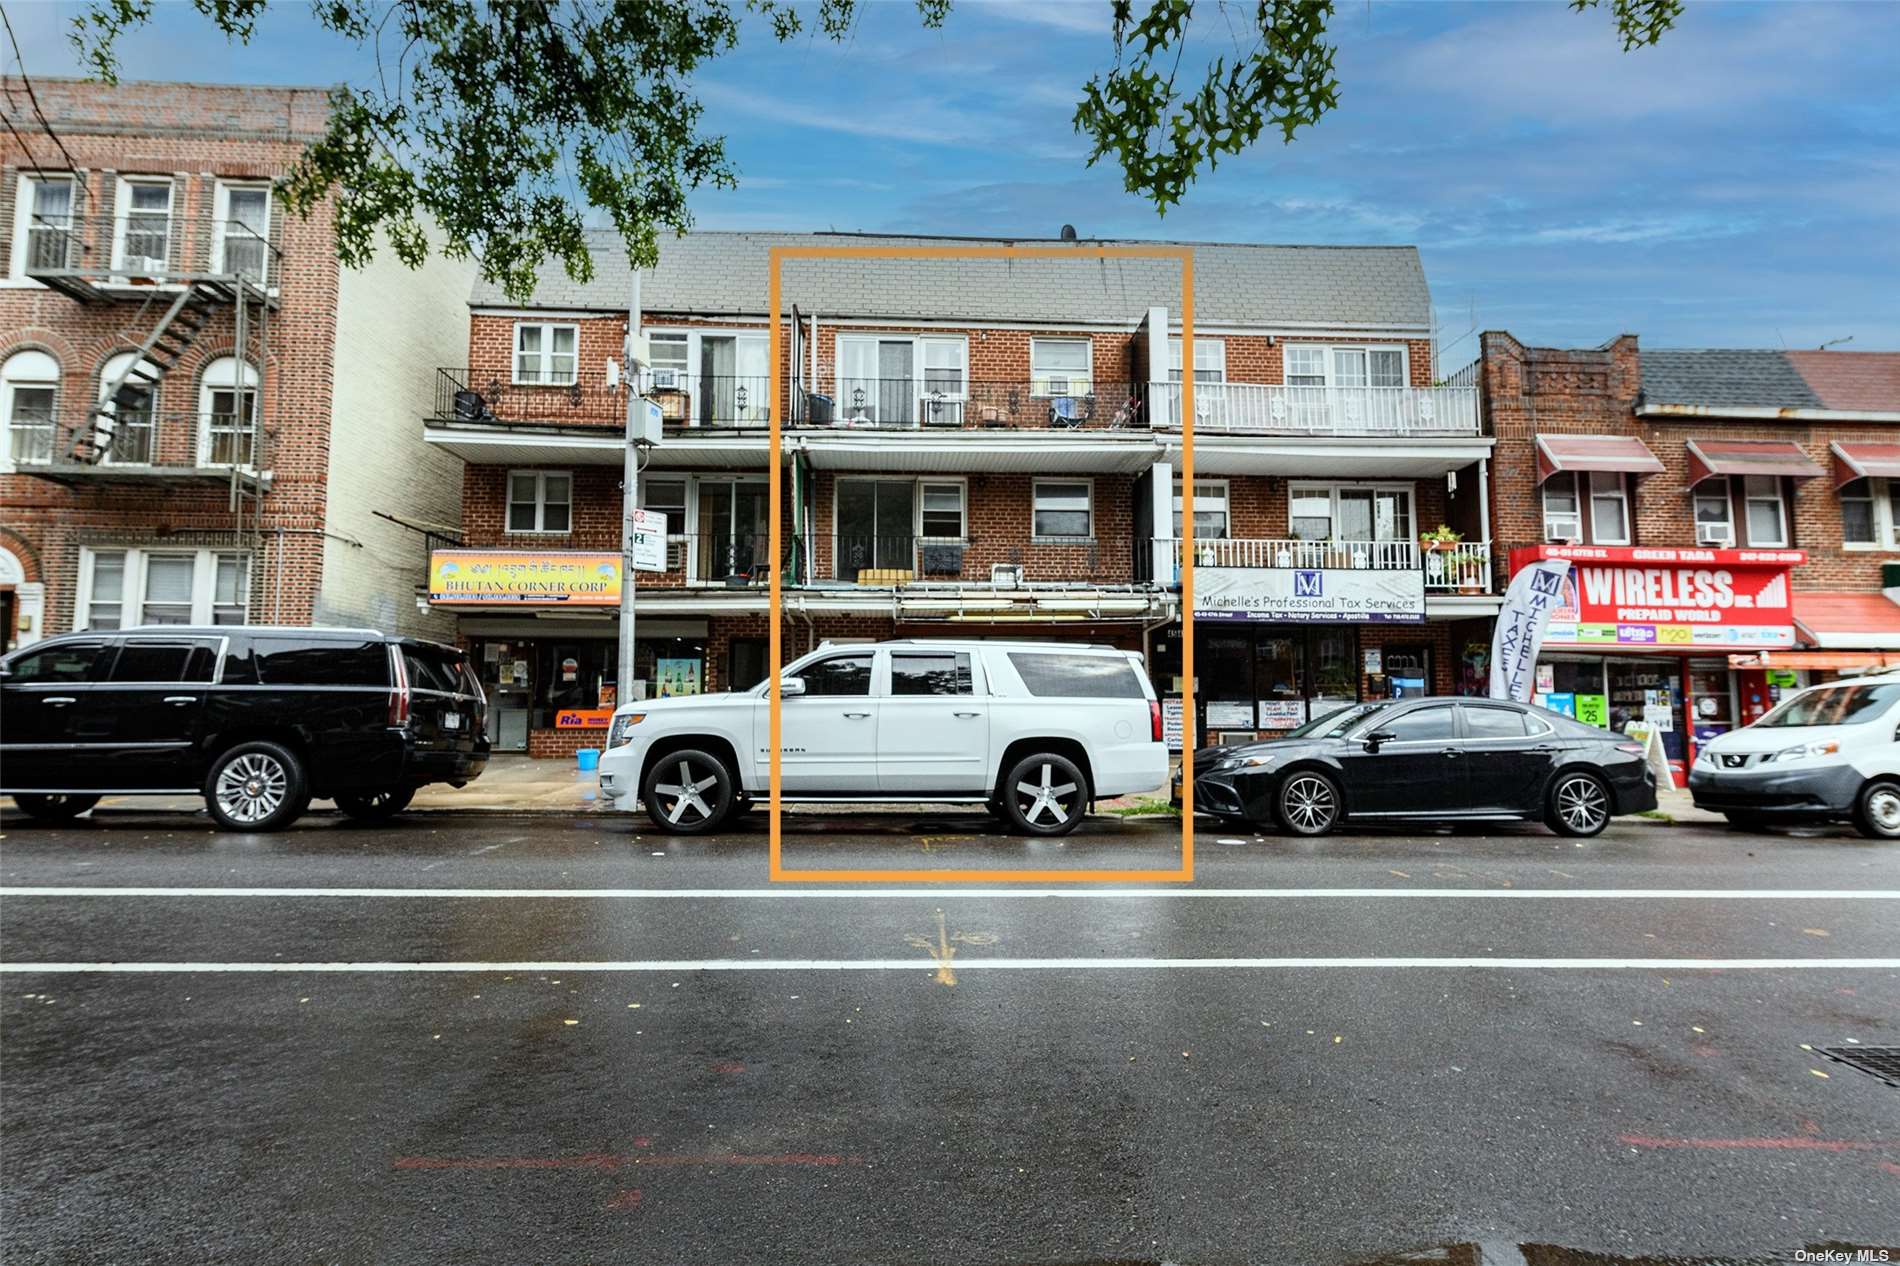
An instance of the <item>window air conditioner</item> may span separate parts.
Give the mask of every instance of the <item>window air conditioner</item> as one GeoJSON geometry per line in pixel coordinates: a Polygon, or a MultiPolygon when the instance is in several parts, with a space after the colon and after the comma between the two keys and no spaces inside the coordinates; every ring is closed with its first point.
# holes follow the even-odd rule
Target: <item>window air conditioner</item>
{"type": "Polygon", "coordinates": [[[1698,546],[1726,547],[1734,544],[1734,532],[1731,524],[1722,522],[1701,522],[1696,525],[1696,537],[1698,546]]]}
{"type": "Polygon", "coordinates": [[[680,371],[674,368],[652,368],[651,373],[651,385],[654,390],[676,390],[679,386],[679,375],[680,371]]]}
{"type": "Polygon", "coordinates": [[[1053,376],[1048,379],[1048,395],[1054,397],[1065,397],[1071,394],[1069,377],[1063,376],[1053,376]]]}
{"type": "Polygon", "coordinates": [[[993,564],[991,568],[991,583],[994,588],[1021,588],[1023,581],[1024,569],[1018,564],[993,564]]]}
{"type": "Polygon", "coordinates": [[[1578,543],[1581,538],[1580,519],[1572,517],[1552,518],[1546,520],[1545,535],[1550,543],[1570,545],[1578,543]]]}

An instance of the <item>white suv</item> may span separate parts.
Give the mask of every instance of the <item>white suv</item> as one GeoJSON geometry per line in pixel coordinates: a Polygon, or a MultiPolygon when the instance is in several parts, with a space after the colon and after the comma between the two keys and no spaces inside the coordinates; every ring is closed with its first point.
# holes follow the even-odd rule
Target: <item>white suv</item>
{"type": "MultiPolygon", "coordinates": [[[[1162,788],[1169,774],[1160,708],[1138,654],[1108,647],[1015,641],[931,639],[823,647],[787,665],[782,674],[781,791],[784,802],[979,803],[1020,831],[1057,836],[1073,830],[1095,800],[1162,788]]],[[[691,835],[715,830],[733,811],[769,794],[769,682],[745,692],[676,697],[619,706],[598,771],[602,792],[616,798],[638,795],[656,828],[691,835]]]]}

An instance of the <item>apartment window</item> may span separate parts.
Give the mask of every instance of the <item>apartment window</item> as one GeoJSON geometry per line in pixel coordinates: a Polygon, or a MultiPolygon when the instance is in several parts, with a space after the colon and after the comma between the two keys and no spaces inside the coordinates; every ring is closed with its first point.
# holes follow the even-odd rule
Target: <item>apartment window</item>
{"type": "Polygon", "coordinates": [[[217,186],[213,244],[214,271],[242,276],[260,287],[269,281],[270,189],[267,185],[221,184],[217,186]]]}
{"type": "Polygon", "coordinates": [[[681,570],[686,566],[687,500],[687,481],[682,478],[642,479],[639,485],[639,504],[642,509],[665,514],[668,537],[667,570],[681,570]]]}
{"type": "Polygon", "coordinates": [[[684,390],[690,369],[689,348],[689,335],[685,333],[657,333],[649,335],[649,360],[652,388],[664,391],[684,390]]]}
{"type": "Polygon", "coordinates": [[[967,389],[968,349],[964,338],[873,335],[869,336],[840,336],[838,342],[837,399],[846,420],[883,425],[961,425],[967,389]]]}
{"type": "Polygon", "coordinates": [[[171,235],[173,187],[170,179],[125,178],[118,181],[117,198],[118,213],[114,225],[114,267],[130,273],[161,273],[168,267],[171,235]]]}
{"type": "Polygon", "coordinates": [[[1286,386],[1377,387],[1402,387],[1407,385],[1405,348],[1395,346],[1336,346],[1286,345],[1284,355],[1286,386]]]}
{"type": "Polygon", "coordinates": [[[59,363],[49,354],[34,349],[14,353],[0,368],[0,427],[4,427],[4,447],[0,452],[8,465],[48,462],[53,452],[58,383],[60,376],[59,363]]]}
{"type": "MultiPolygon", "coordinates": [[[[1194,536],[1197,540],[1222,539],[1229,537],[1229,483],[1224,480],[1198,480],[1194,482],[1194,536]]],[[[1176,539],[1183,539],[1183,511],[1182,482],[1176,479],[1173,492],[1173,534],[1176,539]]]]}
{"type": "Polygon", "coordinates": [[[1842,486],[1839,492],[1844,543],[1850,545],[1900,546],[1900,479],[1876,478],[1860,478],[1842,486]]]}
{"type": "Polygon", "coordinates": [[[1033,490],[1032,532],[1034,537],[1062,540],[1089,538],[1092,533],[1092,485],[1086,481],[1036,480],[1033,490]]]}
{"type": "MultiPolygon", "coordinates": [[[[1223,339],[1196,338],[1194,350],[1194,380],[1198,383],[1220,384],[1225,382],[1225,343],[1223,339]]],[[[1182,339],[1172,337],[1169,341],[1169,381],[1176,382],[1182,381],[1183,367],[1182,339]]]]}
{"type": "Polygon", "coordinates": [[[136,352],[124,352],[109,358],[101,368],[99,386],[99,398],[112,422],[112,440],[104,455],[105,462],[120,464],[151,464],[155,453],[155,416],[153,391],[147,383],[130,375],[134,365],[153,382],[161,377],[161,371],[149,362],[140,362],[136,352]]]}
{"type": "Polygon", "coordinates": [[[1753,547],[1786,547],[1789,543],[1787,519],[1782,479],[1777,476],[1750,476],[1743,476],[1744,511],[1748,535],[1748,544],[1753,547]]]}
{"type": "Polygon", "coordinates": [[[1589,486],[1592,544],[1627,545],[1631,541],[1626,482],[1621,472],[1592,472],[1587,475],[1589,486]]]}
{"type": "Polygon", "coordinates": [[[1546,481],[1543,488],[1545,540],[1556,543],[1579,542],[1584,539],[1582,505],[1587,500],[1590,544],[1626,545],[1631,543],[1627,490],[1624,477],[1620,472],[1561,472],[1546,481]]]}
{"type": "Polygon", "coordinates": [[[72,232],[75,201],[75,183],[69,176],[22,175],[18,188],[14,276],[40,271],[70,268],[77,263],[72,232]]]}
{"type": "Polygon", "coordinates": [[[1285,346],[1285,375],[1286,385],[1307,387],[1326,386],[1326,351],[1323,347],[1303,346],[1285,346]]]}
{"type": "Polygon", "coordinates": [[[569,386],[577,382],[577,354],[578,326],[520,323],[515,326],[514,380],[516,384],[569,386]]]}
{"type": "Polygon", "coordinates": [[[243,624],[248,615],[250,556],[240,553],[210,551],[82,550],[80,600],[75,615],[75,628],[114,629],[140,624],[155,625],[204,624],[229,625],[243,624]]]}
{"type": "Polygon", "coordinates": [[[1289,529],[1294,539],[1308,541],[1411,542],[1414,538],[1411,488],[1407,485],[1293,484],[1289,490],[1289,529]]]}
{"type": "Polygon", "coordinates": [[[932,539],[961,541],[966,532],[965,485],[960,482],[920,482],[919,487],[920,536],[932,539]]]}
{"type": "Polygon", "coordinates": [[[256,464],[256,420],[258,379],[255,367],[231,357],[222,357],[212,361],[205,369],[200,383],[200,419],[199,450],[203,464],[251,467],[256,464]]]}
{"type": "Polygon", "coordinates": [[[1554,474],[1543,486],[1542,495],[1545,541],[1555,543],[1580,542],[1583,534],[1574,474],[1554,474]]]}
{"type": "Polygon", "coordinates": [[[1091,342],[1087,339],[1031,339],[1030,347],[1031,395],[1039,397],[1083,396],[1091,394],[1092,364],[1091,342]]]}
{"type": "Polygon", "coordinates": [[[1726,477],[1712,477],[1697,484],[1693,492],[1693,512],[1697,545],[1725,546],[1733,543],[1735,539],[1729,481],[1726,477]]]}
{"type": "Polygon", "coordinates": [[[571,530],[572,475],[568,472],[514,471],[509,474],[509,495],[507,513],[507,531],[511,533],[565,534],[571,530]]]}

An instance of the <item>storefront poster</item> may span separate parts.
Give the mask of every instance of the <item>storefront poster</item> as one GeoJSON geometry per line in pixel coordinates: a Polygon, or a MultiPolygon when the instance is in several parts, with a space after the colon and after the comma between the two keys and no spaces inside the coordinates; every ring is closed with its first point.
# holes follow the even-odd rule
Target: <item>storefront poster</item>
{"type": "Polygon", "coordinates": [[[1674,708],[1667,703],[1649,703],[1644,706],[1643,719],[1648,728],[1660,733],[1672,731],[1674,727],[1674,708]]]}
{"type": "Polygon", "coordinates": [[[1228,729],[1254,729],[1254,708],[1247,702],[1210,702],[1206,706],[1206,725],[1209,730],[1228,729]]]}
{"type": "Polygon", "coordinates": [[[1544,639],[1547,646],[1652,649],[1792,647],[1795,643],[1788,569],[1806,559],[1803,551],[1712,550],[1545,546],[1511,551],[1514,566],[1528,559],[1565,558],[1574,565],[1544,639]]]}
{"type": "Polygon", "coordinates": [[[600,709],[573,709],[556,711],[555,724],[557,729],[604,729],[610,726],[612,715],[612,708],[600,709]]]}
{"type": "Polygon", "coordinates": [[[575,551],[526,552],[506,551],[438,550],[431,554],[429,597],[433,604],[478,605],[548,604],[553,605],[617,605],[620,599],[621,560],[618,554],[575,551]]]}
{"type": "Polygon", "coordinates": [[[701,660],[697,658],[657,658],[656,663],[657,697],[661,698],[701,694],[701,660]]]}
{"type": "Polygon", "coordinates": [[[1554,692],[1546,695],[1544,706],[1551,711],[1567,716],[1576,716],[1576,696],[1570,692],[1554,692]]]}
{"type": "Polygon", "coordinates": [[[1172,752],[1183,751],[1184,733],[1184,717],[1183,702],[1181,698],[1175,697],[1164,700],[1162,705],[1164,740],[1168,750],[1172,752]]]}
{"type": "Polygon", "coordinates": [[[1258,702],[1258,715],[1257,728],[1263,730],[1282,730],[1296,727],[1304,722],[1304,707],[1300,700],[1262,700],[1258,702]]]}
{"type": "Polygon", "coordinates": [[[1536,677],[1535,692],[1547,694],[1555,690],[1554,666],[1549,664],[1538,664],[1536,671],[1536,677]]]}
{"type": "Polygon", "coordinates": [[[572,657],[562,659],[560,666],[561,680],[565,682],[573,682],[577,680],[579,667],[578,660],[572,657]]]}
{"type": "Polygon", "coordinates": [[[1383,648],[1367,648],[1362,651],[1363,670],[1366,675],[1379,675],[1383,673],[1383,648]]]}
{"type": "Polygon", "coordinates": [[[515,659],[512,663],[512,681],[524,685],[528,683],[528,661],[524,659],[515,659]]]}
{"type": "Polygon", "coordinates": [[[1195,571],[1194,616],[1198,619],[1292,622],[1344,620],[1419,623],[1424,619],[1424,573],[1416,568],[1390,569],[1320,569],[1197,567],[1195,571]]]}
{"type": "Polygon", "coordinates": [[[1607,696],[1600,694],[1575,694],[1575,719],[1602,728],[1609,728],[1608,704],[1607,696]]]}

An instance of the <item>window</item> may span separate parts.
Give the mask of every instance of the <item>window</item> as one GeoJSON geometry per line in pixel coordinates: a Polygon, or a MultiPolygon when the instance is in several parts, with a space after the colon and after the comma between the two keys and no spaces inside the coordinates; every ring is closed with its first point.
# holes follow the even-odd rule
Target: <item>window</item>
{"type": "Polygon", "coordinates": [[[1567,472],[1554,475],[1544,484],[1542,492],[1545,541],[1555,543],[1572,543],[1582,540],[1582,532],[1575,477],[1567,472]]]}
{"type": "Polygon", "coordinates": [[[936,395],[962,396],[966,392],[965,373],[967,346],[963,339],[926,338],[921,340],[925,394],[936,395]]]}
{"type": "Polygon", "coordinates": [[[651,374],[651,385],[655,390],[685,390],[690,367],[689,352],[689,335],[685,333],[654,333],[649,336],[649,363],[651,374]]]}
{"type": "Polygon", "coordinates": [[[1072,655],[1031,652],[1009,652],[1008,657],[1030,695],[1041,697],[1098,698],[1144,698],[1142,684],[1130,661],[1124,657],[1100,654],[1072,655]]]}
{"type": "Polygon", "coordinates": [[[199,454],[203,465],[253,467],[256,463],[256,424],[258,376],[255,367],[231,357],[220,357],[206,366],[200,383],[200,412],[199,454]]]}
{"type": "Polygon", "coordinates": [[[169,179],[128,178],[118,181],[117,198],[118,211],[114,227],[114,267],[129,273],[163,273],[169,266],[173,185],[169,179]]]}
{"type": "Polygon", "coordinates": [[[250,557],[241,553],[87,549],[82,551],[80,597],[75,614],[75,627],[113,629],[141,624],[243,624],[248,617],[250,557]]]}
{"type": "Polygon", "coordinates": [[[893,653],[891,664],[891,694],[895,696],[967,696],[973,693],[970,657],[966,652],[928,654],[893,653]]]}
{"type": "Polygon", "coordinates": [[[870,693],[872,653],[867,652],[828,658],[807,666],[795,674],[805,682],[807,696],[864,696],[870,693]]]}
{"type": "Polygon", "coordinates": [[[959,482],[923,482],[919,484],[920,535],[925,538],[956,541],[963,540],[966,531],[965,512],[965,485],[959,482]]]}
{"type": "Polygon", "coordinates": [[[1427,742],[1452,740],[1456,738],[1455,720],[1452,705],[1433,705],[1392,716],[1374,724],[1371,728],[1392,733],[1394,742],[1427,742]]]}
{"type": "MultiPolygon", "coordinates": [[[[1225,382],[1225,341],[1218,338],[1196,338],[1194,352],[1194,382],[1219,384],[1225,382]]],[[[1169,341],[1169,382],[1179,382],[1182,378],[1182,339],[1172,337],[1169,341]]]]}
{"type": "MultiPolygon", "coordinates": [[[[1413,528],[1412,491],[1409,485],[1333,485],[1293,484],[1289,490],[1289,529],[1294,539],[1310,541],[1402,542],[1408,546],[1415,538],[1413,528]]],[[[1404,562],[1411,563],[1410,548],[1404,551],[1404,562]]]]}
{"type": "Polygon", "coordinates": [[[962,425],[968,389],[968,349],[964,338],[879,335],[841,335],[838,340],[837,403],[845,420],[882,425],[962,425]]]}
{"type": "Polygon", "coordinates": [[[515,327],[514,382],[518,384],[569,386],[577,382],[577,326],[520,323],[515,327]]]}
{"type": "Polygon", "coordinates": [[[1749,545],[1755,547],[1783,547],[1789,544],[1782,480],[1779,476],[1743,476],[1743,492],[1749,545]]]}
{"type": "MultiPolygon", "coordinates": [[[[1226,539],[1229,535],[1229,486],[1226,480],[1198,480],[1194,481],[1194,536],[1197,540],[1212,539],[1226,539]]],[[[1183,510],[1182,483],[1177,480],[1174,485],[1173,504],[1173,534],[1176,539],[1183,539],[1183,510]]]]}
{"type": "Polygon", "coordinates": [[[8,664],[13,682],[81,683],[93,680],[103,658],[104,644],[97,642],[70,642],[25,652],[8,664]]]}
{"type": "Polygon", "coordinates": [[[239,275],[260,286],[269,281],[270,189],[268,185],[236,185],[221,183],[217,187],[214,232],[214,271],[239,275]]]}
{"type": "Polygon", "coordinates": [[[269,686],[307,685],[311,686],[387,688],[390,684],[389,657],[385,642],[377,641],[354,642],[345,640],[286,637],[257,637],[253,645],[259,683],[269,686]]]}
{"type": "Polygon", "coordinates": [[[639,484],[639,508],[665,514],[668,539],[667,570],[681,570],[686,566],[687,504],[687,480],[680,478],[642,479],[639,484]]]}
{"type": "Polygon", "coordinates": [[[106,680],[116,683],[153,683],[210,682],[216,656],[211,645],[197,642],[156,642],[133,640],[122,646],[106,680]]]}
{"type": "Polygon", "coordinates": [[[1529,734],[1525,715],[1512,709],[1467,704],[1463,706],[1468,736],[1474,740],[1522,738],[1529,734]]]}
{"type": "Polygon", "coordinates": [[[1693,507],[1697,544],[1714,544],[1719,541],[1733,542],[1734,538],[1729,480],[1725,477],[1713,477],[1702,481],[1693,489],[1693,507]]]}
{"type": "Polygon", "coordinates": [[[48,462],[54,450],[56,410],[60,365],[50,354],[35,350],[23,350],[9,357],[0,369],[0,424],[5,430],[5,446],[0,455],[8,465],[48,462]]]}
{"type": "Polygon", "coordinates": [[[1084,539],[1092,535],[1091,495],[1093,486],[1087,482],[1076,482],[1037,480],[1033,492],[1032,535],[1037,538],[1084,539]]]}
{"type": "Polygon", "coordinates": [[[510,473],[506,531],[510,533],[532,533],[563,534],[571,530],[572,477],[569,472],[515,471],[510,473]]]}
{"type": "Polygon", "coordinates": [[[442,647],[422,645],[402,645],[401,652],[409,684],[416,691],[452,695],[474,695],[477,691],[473,672],[462,652],[442,647]]]}
{"type": "Polygon", "coordinates": [[[1288,386],[1326,386],[1326,352],[1324,348],[1308,346],[1287,346],[1285,350],[1285,381],[1288,386]]]}
{"type": "Polygon", "coordinates": [[[1882,478],[1860,478],[1842,486],[1839,492],[1842,517],[1844,544],[1855,545],[1900,546],[1900,479],[1882,478]]]}
{"type": "Polygon", "coordinates": [[[1039,397],[1062,396],[1082,396],[1091,394],[1092,362],[1091,342],[1087,339],[1032,339],[1030,345],[1031,395],[1039,397]]]}
{"type": "Polygon", "coordinates": [[[1900,683],[1874,682],[1819,689],[1798,694],[1778,706],[1755,724],[1762,727],[1773,728],[1863,724],[1879,718],[1900,694],[1900,683]]]}
{"type": "Polygon", "coordinates": [[[72,231],[75,200],[75,183],[70,176],[22,175],[18,188],[14,277],[40,271],[65,269],[78,266],[77,243],[72,231]]]}
{"type": "Polygon", "coordinates": [[[124,352],[109,358],[100,371],[99,396],[113,422],[111,442],[103,457],[106,462],[122,464],[151,464],[155,454],[155,418],[152,389],[148,382],[130,374],[134,366],[153,383],[162,376],[162,371],[148,361],[139,361],[136,352],[124,352]],[[116,399],[112,394],[115,385],[118,389],[116,399]]]}
{"type": "Polygon", "coordinates": [[[1329,386],[1345,388],[1386,388],[1407,386],[1406,349],[1395,346],[1330,347],[1307,345],[1286,345],[1284,354],[1285,384],[1291,386],[1329,386]]]}

